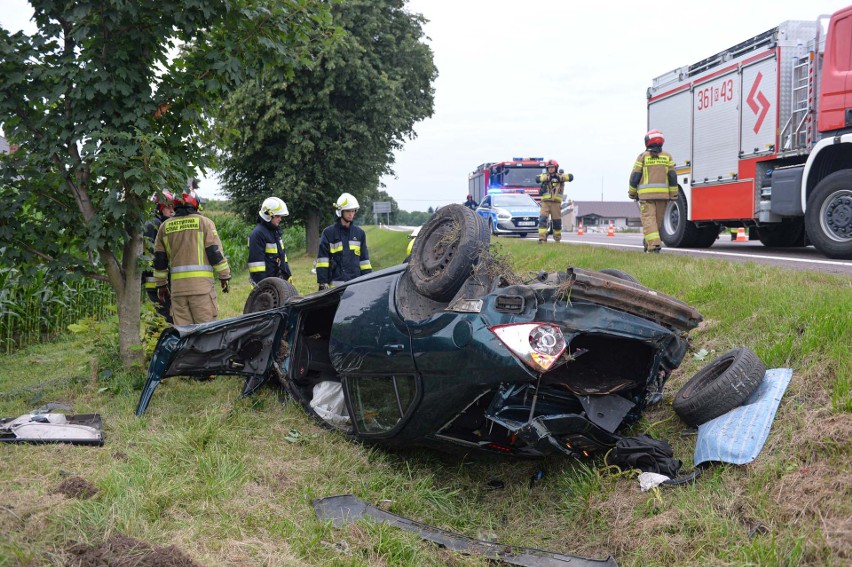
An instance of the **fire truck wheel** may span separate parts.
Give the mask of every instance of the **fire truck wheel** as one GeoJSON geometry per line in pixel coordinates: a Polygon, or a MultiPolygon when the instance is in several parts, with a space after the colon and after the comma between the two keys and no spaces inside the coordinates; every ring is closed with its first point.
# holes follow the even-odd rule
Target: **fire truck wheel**
{"type": "Polygon", "coordinates": [[[475,213],[462,205],[452,204],[440,208],[423,226],[414,244],[409,265],[409,272],[412,283],[419,293],[436,301],[449,301],[458,290],[469,275],[481,252],[488,244],[488,232],[482,230],[483,225],[475,213]]]}
{"type": "Polygon", "coordinates": [[[627,272],[620,270],[607,268],[600,270],[600,273],[608,274],[617,278],[639,284],[641,283],[638,279],[627,272]]]}
{"type": "Polygon", "coordinates": [[[294,285],[278,277],[269,277],[260,281],[250,293],[245,303],[243,313],[246,314],[273,309],[281,306],[290,298],[298,297],[298,292],[294,285]]]}
{"type": "Polygon", "coordinates": [[[697,426],[718,417],[739,406],[757,389],[765,373],[765,366],[755,353],[746,347],[740,347],[727,352],[703,368],[690,379],[676,395],[673,402],[673,408],[686,424],[697,426]]]}
{"type": "Polygon", "coordinates": [[[807,209],[805,215],[805,224],[807,236],[816,249],[830,258],[843,259],[852,259],[852,170],[842,170],[831,174],[819,182],[807,200],[807,209]]]}
{"type": "Polygon", "coordinates": [[[715,235],[712,241],[706,242],[713,227],[700,228],[688,219],[687,205],[685,196],[681,190],[677,200],[671,202],[667,208],[660,233],[661,240],[669,247],[675,248],[708,247],[715,241],[715,235]]]}
{"type": "Polygon", "coordinates": [[[780,223],[765,224],[757,227],[758,238],[763,245],[769,247],[801,247],[805,245],[804,232],[804,224],[801,219],[786,219],[780,223]]]}

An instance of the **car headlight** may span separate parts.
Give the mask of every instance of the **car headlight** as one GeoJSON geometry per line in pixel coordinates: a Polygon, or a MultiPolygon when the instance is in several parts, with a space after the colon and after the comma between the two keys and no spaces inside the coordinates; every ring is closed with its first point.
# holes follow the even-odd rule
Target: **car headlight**
{"type": "Polygon", "coordinates": [[[512,216],[510,212],[504,209],[499,208],[494,211],[497,213],[497,218],[500,220],[511,220],[512,216]]]}
{"type": "Polygon", "coordinates": [[[535,370],[542,372],[548,371],[557,361],[566,349],[567,345],[563,333],[558,326],[548,323],[519,323],[493,326],[489,329],[504,343],[509,350],[523,362],[535,370]]]}

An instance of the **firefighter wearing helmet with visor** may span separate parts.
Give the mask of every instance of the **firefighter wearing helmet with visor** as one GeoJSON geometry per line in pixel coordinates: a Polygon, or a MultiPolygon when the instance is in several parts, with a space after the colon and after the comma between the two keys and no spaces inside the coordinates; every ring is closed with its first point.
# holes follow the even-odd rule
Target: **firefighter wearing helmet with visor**
{"type": "Polygon", "coordinates": [[[258,212],[258,220],[248,239],[248,264],[250,279],[253,286],[268,277],[277,277],[289,281],[292,276],[282,238],[282,231],[280,225],[283,218],[289,214],[285,201],[277,197],[269,197],[263,201],[258,212]]]}
{"type": "Polygon", "coordinates": [[[678,199],[678,188],[674,162],[670,154],[662,150],[664,139],[663,133],[656,129],[648,131],[644,138],[646,150],[636,158],[630,177],[628,194],[629,198],[638,201],[644,237],[643,246],[646,253],[660,253],[662,245],[660,234],[668,201],[678,199]]]}
{"type": "Polygon", "coordinates": [[[365,232],[353,223],[359,207],[357,199],[349,193],[342,193],[334,204],[337,221],[323,230],[320,241],[316,266],[317,281],[320,291],[335,286],[352,279],[372,272],[365,232]]]}
{"type": "Polygon", "coordinates": [[[164,301],[171,298],[172,306],[171,310],[175,325],[183,325],[203,323],[215,320],[218,315],[218,309],[214,278],[219,279],[223,293],[229,292],[230,269],[214,222],[198,213],[199,201],[189,193],[183,193],[180,198],[175,198],[175,216],[164,221],[159,227],[154,246],[154,274],[159,298],[164,301]]]}
{"type": "Polygon", "coordinates": [[[540,210],[538,234],[539,238],[538,242],[542,244],[547,241],[548,219],[552,225],[554,241],[561,242],[562,220],[561,206],[564,194],[564,183],[573,181],[573,174],[565,174],[563,170],[559,170],[557,162],[551,160],[546,163],[546,171],[537,176],[536,180],[540,185],[540,210]]]}

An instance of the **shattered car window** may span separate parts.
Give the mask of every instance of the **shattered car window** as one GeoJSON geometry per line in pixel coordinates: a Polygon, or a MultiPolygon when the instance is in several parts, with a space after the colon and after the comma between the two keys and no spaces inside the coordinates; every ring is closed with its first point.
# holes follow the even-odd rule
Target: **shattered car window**
{"type": "Polygon", "coordinates": [[[411,406],[415,396],[416,390],[415,380],[413,376],[357,376],[348,381],[351,393],[355,424],[358,431],[365,434],[372,433],[381,433],[389,431],[397,425],[411,406]]]}

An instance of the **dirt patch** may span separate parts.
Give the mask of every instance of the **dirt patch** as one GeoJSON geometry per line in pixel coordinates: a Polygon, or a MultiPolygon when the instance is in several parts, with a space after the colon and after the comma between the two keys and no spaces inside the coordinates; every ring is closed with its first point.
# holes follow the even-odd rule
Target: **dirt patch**
{"type": "Polygon", "coordinates": [[[63,480],[53,492],[61,494],[68,498],[88,499],[94,496],[98,491],[96,487],[89,481],[79,476],[72,476],[63,480]]]}
{"type": "Polygon", "coordinates": [[[202,567],[174,546],[157,547],[124,535],[117,535],[110,538],[101,544],[92,546],[80,543],[70,546],[67,551],[72,555],[72,559],[66,564],[70,567],[202,567]]]}

